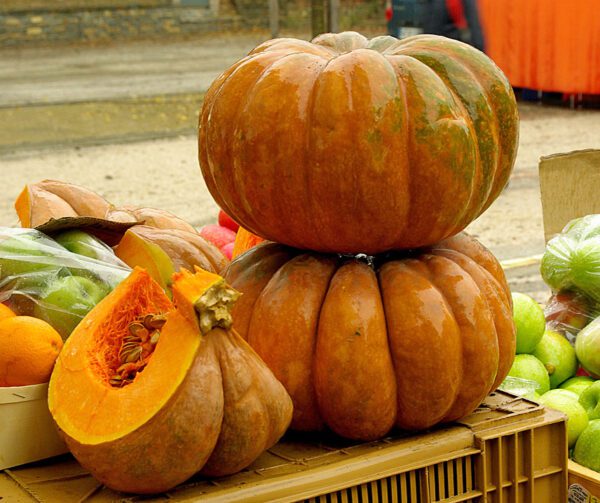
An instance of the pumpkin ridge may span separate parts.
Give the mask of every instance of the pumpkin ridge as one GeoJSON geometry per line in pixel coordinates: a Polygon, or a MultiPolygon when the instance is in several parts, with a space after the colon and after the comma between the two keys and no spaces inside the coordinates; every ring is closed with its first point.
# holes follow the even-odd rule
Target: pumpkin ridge
{"type": "Polygon", "coordinates": [[[376,272],[368,261],[353,258],[341,263],[330,279],[319,313],[313,362],[315,388],[320,412],[328,426],[339,435],[360,440],[373,440],[386,434],[395,425],[397,405],[396,375],[391,357],[382,298],[376,272]]]}
{"type": "MultiPolygon", "coordinates": [[[[461,346],[455,354],[462,367],[462,342],[460,338],[460,327],[443,292],[430,280],[431,272],[419,259],[400,259],[386,262],[379,270],[377,275],[386,319],[386,327],[392,363],[396,377],[397,389],[397,399],[396,403],[397,413],[396,425],[402,429],[423,429],[438,423],[443,419],[451,408],[458,395],[462,378],[460,373],[452,379],[444,379],[444,390],[438,389],[435,399],[435,414],[428,410],[425,419],[422,409],[415,409],[414,404],[406,404],[415,400],[413,384],[410,377],[405,377],[405,369],[398,360],[399,356],[406,360],[406,355],[412,355],[414,348],[407,351],[400,350],[397,355],[397,346],[402,347],[401,340],[414,335],[412,330],[406,333],[406,328],[397,334],[394,328],[394,303],[399,301],[393,294],[398,274],[411,276],[411,284],[416,278],[424,283],[433,293],[434,298],[438,301],[438,306],[450,316],[451,331],[456,336],[451,339],[459,342],[461,346]],[[449,397],[453,385],[453,392],[452,397],[449,397]],[[393,291],[388,295],[388,288],[393,291]],[[394,280],[389,280],[390,274],[394,280]],[[408,405],[408,410],[403,410],[408,405]]],[[[447,327],[437,331],[437,336],[448,339],[447,327]]],[[[424,398],[422,393],[416,393],[420,400],[424,398]]],[[[431,401],[429,390],[427,396],[427,403],[431,401]]],[[[422,344],[422,337],[416,342],[422,344]]],[[[445,361],[447,357],[445,353],[442,357],[445,361]]],[[[414,370],[410,364],[408,370],[414,370]]]]}
{"type": "MultiPolygon", "coordinates": [[[[447,218],[447,214],[439,213],[435,216],[435,221],[429,223],[428,227],[437,231],[438,235],[427,234],[427,242],[438,241],[450,235],[456,228],[461,216],[468,208],[468,202],[459,211],[452,214],[452,224],[447,218]]],[[[423,89],[419,87],[413,74],[415,69],[410,66],[398,64],[393,66],[404,91],[404,99],[408,107],[408,93],[420,94],[423,89]],[[408,86],[406,80],[412,81],[412,86],[408,86]]],[[[404,58],[421,71],[425,72],[434,78],[441,87],[448,92],[448,96],[455,102],[457,101],[443,80],[434,70],[414,56],[405,53],[392,55],[396,57],[404,58]]],[[[419,145],[417,138],[419,130],[416,120],[412,115],[407,117],[406,132],[409,158],[412,158],[419,145]]],[[[409,201],[411,205],[406,222],[406,228],[405,239],[410,239],[410,235],[419,224],[422,214],[413,208],[414,201],[412,196],[409,201]]],[[[407,166],[411,188],[408,192],[412,195],[419,193],[421,183],[415,175],[415,171],[419,171],[422,166],[409,162],[407,166]]],[[[462,114],[453,113],[448,117],[438,117],[435,122],[429,120],[428,124],[432,126],[448,119],[459,122],[465,126],[468,115],[461,105],[462,114]]],[[[463,181],[461,175],[446,162],[445,168],[453,174],[459,182],[463,181]]],[[[472,135],[472,129],[468,127],[469,134],[464,136],[472,148],[477,141],[472,135]]],[[[469,180],[470,191],[469,202],[473,194],[473,182],[469,180]]],[[[474,151],[477,155],[477,150],[473,147],[474,151]]],[[[473,159],[475,165],[476,158],[473,159]]]]}
{"type": "MultiPolygon", "coordinates": [[[[303,40],[291,38],[279,38],[268,40],[260,44],[249,53],[249,57],[262,52],[283,51],[288,51],[293,48],[299,49],[297,52],[301,52],[301,48],[310,51],[314,50],[313,43],[303,40]]],[[[327,52],[327,55],[334,56],[335,52],[329,47],[322,45],[318,45],[319,49],[327,52]]],[[[318,54],[314,52],[310,52],[310,54],[326,57],[326,54],[318,54]]]]}
{"type": "MultiPolygon", "coordinates": [[[[452,421],[464,416],[466,410],[473,410],[483,399],[488,393],[492,386],[496,376],[499,358],[498,353],[498,340],[493,317],[489,310],[487,301],[474,278],[458,264],[452,260],[439,255],[430,254],[424,256],[424,263],[431,272],[433,281],[441,290],[461,331],[461,341],[463,356],[463,369],[467,366],[471,367],[469,371],[473,372],[473,366],[477,363],[485,376],[469,376],[477,378],[485,377],[489,380],[489,384],[479,395],[473,396],[471,386],[463,380],[459,388],[458,393],[444,421],[452,421]],[[462,317],[462,323],[457,315],[456,304],[460,299],[452,298],[453,294],[458,296],[458,290],[451,291],[448,287],[440,287],[441,277],[432,270],[433,262],[436,258],[443,265],[449,263],[461,273],[462,281],[468,282],[474,293],[471,297],[473,310],[477,305],[478,300],[483,303],[482,308],[475,313],[474,311],[462,317]],[[493,336],[488,343],[496,343],[495,364],[491,362],[482,362],[481,356],[489,353],[475,351],[475,346],[479,347],[484,341],[481,335],[488,334],[488,330],[480,330],[482,324],[477,321],[477,315],[488,315],[489,328],[493,329],[493,336]],[[494,373],[491,377],[486,374],[493,369],[494,373]],[[466,341],[467,336],[477,340],[466,341]],[[475,353],[482,355],[475,359],[475,353]]],[[[461,293],[466,291],[466,285],[461,289],[461,293]]]]}
{"type": "MultiPolygon", "coordinates": [[[[394,235],[400,232],[396,228],[387,235],[376,227],[372,229],[370,225],[378,216],[369,208],[360,207],[359,202],[366,199],[373,199],[379,196],[374,179],[382,180],[381,161],[365,162],[362,169],[351,169],[358,165],[355,159],[345,166],[346,156],[341,152],[336,155],[333,161],[328,161],[327,150],[313,146],[325,137],[328,143],[347,139],[346,128],[349,135],[355,134],[348,149],[353,148],[352,142],[360,142],[357,156],[366,157],[373,150],[382,151],[373,147],[372,142],[384,136],[397,141],[393,149],[397,156],[389,162],[395,162],[399,168],[391,181],[398,191],[385,196],[385,205],[391,214],[401,215],[402,229],[406,227],[406,217],[410,196],[404,197],[403,187],[408,186],[406,133],[401,129],[407,126],[395,117],[405,120],[407,108],[397,113],[398,104],[404,99],[394,66],[378,52],[367,49],[360,49],[349,53],[345,53],[330,61],[336,68],[329,65],[323,69],[320,77],[315,86],[315,100],[309,126],[312,141],[307,147],[310,160],[308,164],[329,172],[344,180],[344,184],[340,186],[345,204],[340,211],[340,220],[334,221],[331,216],[335,209],[335,202],[327,200],[332,181],[316,183],[312,180],[319,179],[318,170],[305,170],[305,194],[313,194],[307,214],[317,222],[317,232],[308,231],[315,235],[314,242],[320,242],[322,238],[335,232],[342,233],[341,240],[346,243],[354,239],[346,230],[349,226],[342,225],[341,220],[347,221],[351,218],[361,222],[354,235],[377,231],[371,238],[390,247],[394,241],[394,235]],[[369,108],[376,108],[381,115],[369,121],[369,127],[349,128],[345,126],[335,127],[322,112],[327,103],[337,96],[345,103],[343,107],[357,117],[352,119],[358,121],[369,108]],[[391,86],[384,91],[374,92],[370,105],[365,106],[360,99],[366,90],[372,89],[374,81],[373,72],[365,72],[362,62],[368,57],[372,62],[377,75],[385,75],[391,86]],[[361,74],[355,79],[351,78],[354,73],[361,74]]],[[[327,247],[326,252],[352,252],[346,245],[338,247],[327,247]]]]}
{"type": "MultiPolygon", "coordinates": [[[[243,106],[239,106],[235,116],[235,127],[231,136],[230,142],[231,142],[230,148],[236,154],[240,149],[238,138],[244,133],[241,130],[242,122],[238,118],[247,112],[247,108],[254,102],[253,98],[256,94],[258,86],[270,69],[284,59],[291,55],[284,49],[279,50],[284,53],[279,59],[272,59],[260,72],[252,84],[248,86],[246,93],[243,99],[243,106]]],[[[260,232],[255,232],[253,228],[258,228],[261,226],[256,226],[257,218],[260,219],[260,213],[263,212],[259,210],[257,215],[257,208],[249,205],[248,201],[242,200],[242,207],[246,209],[246,213],[250,216],[252,227],[245,227],[261,237],[263,237],[260,232]]],[[[235,177],[237,170],[230,174],[235,182],[235,188],[245,187],[244,178],[239,172],[235,177]]],[[[276,51],[265,51],[254,57],[259,58],[263,54],[272,58],[276,51]]],[[[233,208],[233,213],[229,213],[232,217],[236,218],[237,210],[233,208]]],[[[277,177],[277,173],[271,173],[271,178],[277,177]]],[[[270,197],[271,202],[278,199],[270,197]]],[[[291,54],[299,54],[299,51],[295,51],[291,54]]],[[[268,175],[263,178],[269,180],[268,175]]],[[[262,198],[263,204],[266,198],[262,198]]],[[[272,168],[277,168],[273,165],[272,168]]]]}
{"type": "MultiPolygon", "coordinates": [[[[489,176],[485,174],[479,146],[479,138],[472,118],[462,99],[453,86],[444,79],[432,68],[432,69],[444,82],[455,102],[462,110],[464,114],[463,118],[470,132],[470,136],[474,138],[473,147],[475,152],[474,167],[474,175],[471,180],[470,192],[469,197],[462,210],[457,216],[457,221],[455,225],[449,233],[449,235],[453,235],[461,231],[470,222],[480,214],[480,210],[483,205],[487,201],[487,197],[491,191],[491,184],[488,183],[489,176]],[[488,188],[484,191],[480,189],[487,184],[488,188]],[[486,193],[485,197],[480,196],[482,192],[486,193]]],[[[495,164],[493,167],[495,172],[495,164]]]]}
{"type": "MultiPolygon", "coordinates": [[[[305,58],[310,58],[318,69],[315,73],[305,105],[306,109],[299,111],[299,115],[304,115],[308,117],[314,103],[314,99],[316,84],[322,73],[335,56],[328,59],[322,56],[295,51],[287,54],[279,59],[271,66],[263,72],[263,76],[267,74],[267,70],[271,70],[278,65],[286,65],[294,62],[290,60],[292,56],[301,56],[305,58]]],[[[270,192],[269,196],[262,199],[269,201],[272,205],[274,214],[282,215],[289,211],[290,200],[283,200],[277,196],[285,192],[286,186],[286,181],[282,175],[282,171],[290,170],[294,172],[294,165],[286,164],[286,168],[282,168],[274,163],[272,165],[273,172],[270,177],[270,192]]],[[[301,202],[296,206],[303,208],[308,204],[312,204],[312,199],[309,190],[303,194],[308,195],[303,202],[301,197],[299,198],[301,202]]],[[[313,220],[313,224],[310,228],[300,232],[301,235],[307,232],[315,232],[318,228],[318,223],[313,220]]],[[[286,232],[290,231],[285,225],[283,221],[275,222],[281,231],[286,232]]],[[[311,121],[307,119],[305,130],[309,136],[311,135],[310,128],[311,121]]],[[[296,236],[290,233],[290,240],[296,240],[296,236]]],[[[307,85],[310,79],[306,78],[302,85],[307,85]]],[[[299,191],[293,195],[297,197],[302,195],[299,191]]],[[[251,95],[249,94],[248,102],[252,102],[251,95]]],[[[305,155],[312,150],[304,151],[305,155]]]]}
{"type": "Polygon", "coordinates": [[[437,72],[435,68],[416,56],[408,53],[407,56],[420,62],[430,69],[444,84],[455,103],[461,110],[460,118],[467,125],[469,132],[469,138],[471,138],[475,153],[474,163],[475,175],[471,178],[470,183],[469,197],[462,209],[456,216],[455,224],[446,235],[454,235],[465,227],[463,224],[465,219],[472,220],[470,217],[473,212],[471,208],[473,199],[478,193],[478,187],[474,180],[483,178],[481,163],[478,141],[478,137],[475,133],[475,128],[471,117],[466,106],[460,96],[450,82],[437,72]]]}
{"type": "Polygon", "coordinates": [[[482,297],[487,305],[493,321],[498,345],[499,358],[495,380],[489,392],[495,390],[501,383],[509,372],[516,349],[516,340],[514,328],[512,321],[512,313],[508,308],[509,304],[506,297],[506,293],[493,275],[469,256],[456,250],[444,249],[433,250],[432,253],[439,256],[443,256],[453,261],[475,280],[475,282],[484,295],[482,297]],[[505,321],[513,327],[510,335],[503,330],[505,321]],[[490,300],[501,300],[492,304],[490,300]],[[467,266],[463,265],[463,261],[467,266]]]}
{"type": "MultiPolygon", "coordinates": [[[[439,71],[435,64],[435,57],[409,54],[408,56],[418,60],[427,66],[441,79],[462,112],[461,116],[469,127],[470,135],[474,139],[473,143],[476,153],[474,167],[476,171],[474,179],[479,181],[479,184],[472,180],[469,198],[458,218],[458,222],[448,235],[454,235],[465,227],[465,222],[470,222],[481,214],[483,207],[487,202],[492,189],[492,183],[498,167],[498,156],[496,151],[492,163],[485,162],[481,155],[481,139],[468,105],[463,98],[461,94],[448,77],[448,73],[439,71]],[[481,194],[485,195],[478,200],[481,194]],[[472,204],[475,199],[476,205],[472,204]]],[[[461,67],[461,71],[469,75],[477,84],[480,95],[484,97],[493,121],[492,125],[495,133],[492,137],[497,138],[497,117],[490,105],[488,93],[476,75],[466,63],[457,59],[454,63],[461,67]]],[[[451,54],[441,48],[437,50],[429,48],[425,48],[420,51],[436,54],[442,53],[451,60],[451,54]]],[[[442,65],[443,70],[447,69],[442,65]]]]}
{"type": "MultiPolygon", "coordinates": [[[[231,79],[246,66],[246,63],[250,62],[254,63],[262,59],[272,60],[257,73],[250,88],[243,98],[245,102],[244,106],[240,106],[240,100],[238,100],[236,110],[232,118],[232,122],[236,125],[234,131],[227,139],[227,143],[225,147],[232,151],[236,150],[235,143],[238,136],[240,122],[239,118],[250,100],[249,99],[258,82],[270,67],[277,62],[277,51],[268,51],[270,52],[259,53],[255,55],[249,55],[241,60],[239,65],[234,65],[235,69],[225,78],[208,102],[210,107],[207,117],[211,116],[218,101],[217,99],[231,79]]],[[[233,218],[239,221],[239,207],[244,208],[249,205],[245,199],[240,199],[241,192],[234,190],[233,193],[226,195],[232,195],[233,203],[228,205],[229,197],[223,197],[219,184],[211,183],[207,188],[215,190],[218,201],[222,203],[223,210],[233,218]]],[[[235,169],[232,173],[233,166],[228,166],[227,162],[223,163],[222,157],[218,160],[222,171],[224,167],[230,178],[236,181],[236,189],[241,179],[235,176],[235,169]]],[[[255,232],[256,226],[256,221],[251,207],[250,211],[246,211],[251,221],[245,226],[254,233],[260,235],[261,233],[255,232]]],[[[215,179],[214,159],[207,154],[208,168],[213,180],[215,179]]],[[[211,139],[205,138],[207,145],[211,139]]],[[[206,98],[204,103],[207,103],[206,98]]],[[[201,147],[201,150],[206,150],[201,147]]]]}
{"type": "Polygon", "coordinates": [[[202,123],[206,124],[210,116],[215,105],[214,97],[218,96],[226,82],[245,61],[252,58],[248,55],[220,74],[205,94],[201,111],[199,115],[198,126],[199,130],[198,139],[198,155],[200,167],[202,171],[205,182],[211,194],[218,194],[220,203],[224,208],[226,212],[231,216],[230,209],[222,196],[218,183],[216,183],[214,170],[208,152],[202,146],[208,132],[202,127],[202,123]]]}
{"type": "MultiPolygon", "coordinates": [[[[465,118],[468,117],[472,130],[478,133],[480,129],[476,126],[475,119],[471,113],[469,105],[463,98],[463,94],[459,91],[448,77],[448,72],[436,70],[436,62],[435,55],[442,54],[450,60],[452,64],[459,66],[461,71],[469,75],[472,81],[477,85],[478,93],[485,100],[491,121],[486,123],[484,130],[487,134],[491,129],[492,145],[498,145],[499,128],[498,117],[491,104],[489,91],[479,77],[473,70],[469,62],[459,58],[453,58],[451,53],[443,47],[425,47],[420,48],[420,55],[410,55],[414,58],[418,59],[434,71],[444,82],[458,104],[460,104],[465,112],[465,118]]],[[[498,170],[500,156],[498,151],[492,151],[493,158],[489,162],[485,162],[481,154],[482,139],[479,134],[475,134],[479,162],[478,167],[484,191],[473,189],[471,198],[478,193],[484,193],[485,195],[475,208],[471,210],[467,216],[471,221],[482,213],[491,196],[495,175],[498,170]]],[[[442,63],[442,70],[448,70],[442,63]]],[[[465,226],[461,223],[459,231],[465,226]]]]}
{"type": "MultiPolygon", "coordinates": [[[[307,164],[311,162],[311,156],[314,151],[313,146],[314,139],[312,133],[313,129],[313,125],[315,121],[314,114],[316,99],[316,92],[319,86],[319,82],[323,74],[330,62],[334,60],[332,57],[325,65],[315,80],[311,90],[307,104],[306,126],[305,130],[307,147],[304,155],[306,160],[307,164]]],[[[305,195],[304,200],[305,204],[311,209],[305,214],[310,217],[312,231],[320,238],[321,234],[321,229],[315,216],[316,204],[314,198],[310,196],[312,194],[311,187],[311,170],[304,170],[303,176],[304,184],[303,190],[298,192],[305,195]]],[[[296,240],[297,235],[293,235],[293,245],[298,244],[296,240]]]]}
{"type": "Polygon", "coordinates": [[[249,250],[242,256],[231,262],[223,273],[224,278],[235,288],[239,290],[246,290],[245,286],[258,283],[268,275],[268,277],[261,288],[254,292],[255,296],[249,297],[250,293],[246,291],[232,309],[232,315],[235,321],[235,328],[243,339],[247,341],[252,315],[257,301],[270,280],[283,266],[288,261],[296,255],[297,251],[284,245],[269,242],[265,242],[249,250]],[[272,263],[275,254],[280,255],[275,262],[276,267],[265,271],[266,263],[272,263]],[[253,274],[249,274],[250,280],[244,275],[251,269],[253,274]],[[247,299],[251,299],[251,304],[246,306],[247,299]],[[233,281],[228,280],[233,276],[233,281]],[[247,262],[251,265],[246,266],[247,262]]]}
{"type": "MultiPolygon", "coordinates": [[[[294,292],[288,278],[298,270],[310,278],[311,274],[308,269],[309,262],[320,268],[320,281],[328,274],[325,284],[329,286],[331,279],[337,268],[337,261],[335,257],[308,253],[302,253],[285,262],[269,280],[258,296],[255,304],[257,308],[253,310],[246,339],[273,372],[276,378],[285,386],[293,400],[300,393],[302,407],[294,406],[292,423],[296,429],[306,430],[305,421],[309,422],[308,430],[322,429],[324,422],[319,410],[314,381],[314,360],[317,331],[322,303],[327,291],[315,280],[302,290],[305,294],[303,301],[304,307],[318,306],[318,310],[312,310],[306,313],[309,320],[304,319],[300,322],[311,321],[310,326],[307,324],[303,340],[304,350],[310,345],[310,354],[302,354],[302,359],[297,358],[293,377],[288,371],[291,355],[283,352],[284,346],[291,341],[290,331],[272,323],[268,328],[264,328],[266,316],[273,308],[264,299],[271,300],[273,295],[282,296],[281,291],[294,292]],[[261,331],[271,332],[273,325],[282,329],[281,337],[277,341],[277,354],[273,356],[272,339],[263,348],[260,344],[265,338],[261,331]],[[303,388],[297,385],[298,364],[303,366],[303,371],[307,371],[303,388]],[[306,293],[311,293],[310,304],[306,297],[306,293]],[[280,374],[280,367],[285,367],[284,375],[280,374]],[[305,271],[299,270],[304,267],[305,271]]],[[[297,347],[299,341],[293,341],[292,347],[297,347]]],[[[279,321],[288,325],[289,319],[279,321]]]]}
{"type": "Polygon", "coordinates": [[[485,269],[494,277],[505,293],[508,304],[512,310],[512,302],[511,291],[501,266],[497,260],[490,251],[466,232],[462,232],[443,241],[432,248],[445,247],[458,251],[472,259],[485,269]]]}
{"type": "Polygon", "coordinates": [[[508,298],[504,289],[496,277],[487,269],[477,262],[474,258],[463,252],[450,247],[435,247],[431,249],[430,253],[436,255],[442,255],[452,260],[456,263],[457,262],[450,257],[443,254],[447,254],[460,257],[477,266],[488,279],[493,282],[494,287],[497,288],[499,294],[504,302],[508,302],[508,298]]]}
{"type": "MultiPolygon", "coordinates": [[[[412,121],[412,116],[408,102],[406,82],[399,72],[399,68],[392,64],[388,57],[384,57],[385,61],[390,65],[397,76],[397,82],[400,93],[400,98],[403,102],[404,124],[405,129],[408,130],[412,121]]],[[[408,218],[404,218],[404,226],[398,226],[395,242],[399,240],[401,236],[405,235],[410,227],[408,218]]],[[[404,149],[406,153],[407,157],[412,148],[412,136],[404,133],[403,137],[404,149]]],[[[410,214],[413,202],[412,190],[408,190],[405,195],[406,206],[407,210],[407,215],[410,214]]],[[[409,185],[410,183],[410,169],[408,169],[408,161],[407,163],[407,175],[409,178],[409,185]]],[[[398,56],[402,58],[406,56],[398,56]]]]}
{"type": "MultiPolygon", "coordinates": [[[[229,204],[228,198],[223,197],[220,185],[216,181],[214,162],[212,156],[209,155],[205,148],[202,148],[203,138],[208,144],[209,140],[206,137],[208,131],[202,135],[203,128],[200,128],[199,141],[199,148],[200,156],[205,159],[205,163],[201,162],[200,164],[208,189],[213,195],[217,194],[217,199],[221,208],[229,215],[236,218],[236,209],[234,204],[229,204]]],[[[211,96],[212,97],[205,96],[204,103],[209,103],[206,112],[203,105],[200,122],[207,123],[208,119],[212,114],[217,101],[217,99],[224,87],[231,78],[245,62],[252,59],[248,56],[240,61],[239,64],[235,65],[211,96]]]]}

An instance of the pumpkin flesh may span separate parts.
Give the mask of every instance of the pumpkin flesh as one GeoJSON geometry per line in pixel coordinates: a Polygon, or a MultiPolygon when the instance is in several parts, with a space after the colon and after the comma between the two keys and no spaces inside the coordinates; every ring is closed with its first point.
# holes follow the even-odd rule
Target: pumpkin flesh
{"type": "Polygon", "coordinates": [[[146,368],[135,376],[135,384],[120,388],[110,386],[109,380],[120,364],[117,356],[129,324],[144,314],[164,314],[172,311],[172,304],[164,292],[154,283],[147,281],[145,272],[139,269],[115,289],[115,293],[108,302],[100,301],[94,319],[85,319],[83,328],[74,331],[57,360],[51,386],[60,388],[69,392],[50,396],[49,406],[62,430],[68,435],[90,445],[111,441],[128,434],[144,424],[160,410],[181,384],[192,364],[201,339],[188,330],[181,330],[181,319],[165,325],[161,331],[159,341],[146,368]],[[104,337],[86,338],[87,333],[105,334],[103,325],[113,327],[104,337]],[[141,293],[132,305],[131,289],[152,289],[141,293]],[[91,422],[86,411],[97,409],[91,422]],[[122,310],[113,311],[114,304],[124,306],[122,310]],[[101,316],[103,310],[110,310],[106,317],[101,316]]]}
{"type": "Polygon", "coordinates": [[[57,361],[49,386],[49,405],[51,413],[72,453],[99,480],[111,488],[127,492],[154,493],[168,490],[202,469],[208,475],[227,475],[246,467],[264,450],[272,446],[285,431],[291,418],[291,400],[282,386],[250,347],[234,331],[217,328],[231,326],[230,305],[238,294],[228,287],[218,275],[197,269],[195,274],[183,270],[175,275],[173,287],[174,308],[164,292],[143,269],[135,268],[131,275],[88,314],[71,335],[57,361]],[[123,340],[134,322],[148,314],[164,314],[166,320],[160,328],[157,341],[147,363],[122,387],[113,384],[115,371],[122,362],[123,340]]]}

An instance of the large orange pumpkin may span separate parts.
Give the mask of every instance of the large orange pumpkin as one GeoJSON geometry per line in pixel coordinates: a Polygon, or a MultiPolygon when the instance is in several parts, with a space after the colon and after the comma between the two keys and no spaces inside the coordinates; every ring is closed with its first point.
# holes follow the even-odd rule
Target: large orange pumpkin
{"type": "Polygon", "coordinates": [[[216,202],[242,226],[263,238],[303,249],[331,252],[370,253],[430,245],[461,231],[496,199],[508,180],[515,159],[518,136],[518,113],[512,89],[504,75],[487,56],[466,44],[428,34],[399,40],[386,36],[369,40],[355,32],[321,35],[311,42],[286,38],[264,42],[217,78],[205,96],[200,119],[199,142],[199,161],[207,185],[216,202]]]}
{"type": "Polygon", "coordinates": [[[471,412],[506,376],[511,366],[515,350],[515,333],[510,292],[500,265],[487,249],[466,234],[460,234],[427,250],[402,257],[392,255],[372,258],[341,257],[301,251],[273,243],[259,245],[234,260],[224,272],[228,282],[243,294],[233,311],[235,327],[264,360],[291,395],[294,405],[292,428],[300,430],[318,430],[327,426],[340,435],[355,439],[369,440],[383,436],[394,426],[405,429],[425,429],[437,423],[453,421],[471,412]]]}
{"type": "Polygon", "coordinates": [[[58,358],[49,384],[49,408],[71,452],[99,480],[114,489],[130,492],[147,493],[166,491],[200,470],[207,475],[227,475],[244,468],[278,440],[287,428],[292,415],[292,402],[282,386],[247,343],[231,330],[230,304],[236,294],[217,275],[198,270],[194,275],[184,270],[176,274],[173,286],[175,309],[164,292],[142,268],[136,270],[87,315],[70,336],[58,358]]]}

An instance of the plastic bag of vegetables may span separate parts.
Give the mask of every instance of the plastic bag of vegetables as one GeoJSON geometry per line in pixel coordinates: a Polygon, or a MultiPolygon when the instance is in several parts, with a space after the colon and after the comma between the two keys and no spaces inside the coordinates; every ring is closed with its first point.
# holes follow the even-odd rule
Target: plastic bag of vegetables
{"type": "Polygon", "coordinates": [[[541,263],[541,275],[548,286],[555,291],[567,290],[577,292],[589,297],[596,302],[600,302],[600,215],[592,214],[573,220],[566,225],[562,232],[548,242],[541,263]]]}
{"type": "Polygon", "coordinates": [[[131,269],[114,255],[111,248],[89,234],[78,231],[72,231],[56,236],[56,241],[35,229],[7,228],[0,227],[0,302],[5,302],[18,314],[34,316],[49,322],[65,339],[86,314],[119,283],[129,275],[131,269]]]}

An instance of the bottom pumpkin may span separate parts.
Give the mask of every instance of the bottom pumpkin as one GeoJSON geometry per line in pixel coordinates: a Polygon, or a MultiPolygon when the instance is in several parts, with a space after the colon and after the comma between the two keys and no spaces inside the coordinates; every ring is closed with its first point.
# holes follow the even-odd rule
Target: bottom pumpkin
{"type": "Polygon", "coordinates": [[[293,429],[308,431],[329,428],[344,437],[366,441],[382,437],[393,427],[415,430],[425,429],[437,423],[454,421],[472,412],[490,392],[500,384],[510,369],[515,354],[515,329],[512,317],[512,299],[502,268],[493,255],[472,237],[460,234],[424,250],[371,257],[354,257],[318,254],[294,249],[275,243],[261,244],[235,259],[224,272],[225,279],[243,295],[232,311],[236,328],[262,358],[290,393],[294,404],[293,429]]]}
{"type": "Polygon", "coordinates": [[[54,368],[49,387],[49,409],[70,451],[99,481],[116,490],[138,493],[163,492],[184,481],[198,471],[211,476],[231,474],[247,466],[282,436],[291,420],[292,404],[286,391],[252,349],[231,328],[230,306],[237,295],[218,275],[198,270],[195,275],[185,270],[174,275],[173,303],[143,269],[136,270],[86,316],[67,340],[54,368]]]}

